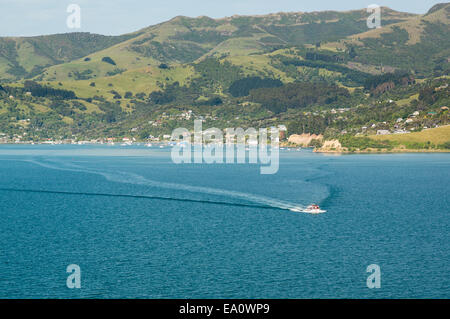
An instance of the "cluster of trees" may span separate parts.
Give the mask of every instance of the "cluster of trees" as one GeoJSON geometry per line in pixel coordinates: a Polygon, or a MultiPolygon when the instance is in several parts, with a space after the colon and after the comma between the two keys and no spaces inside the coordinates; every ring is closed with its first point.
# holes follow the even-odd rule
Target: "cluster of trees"
{"type": "Polygon", "coordinates": [[[298,119],[299,120],[292,121],[288,123],[287,127],[289,135],[296,134],[308,133],[315,134],[323,134],[328,126],[330,125],[330,120],[328,117],[318,116],[305,116],[298,119]]]}
{"type": "Polygon", "coordinates": [[[31,92],[32,96],[37,97],[44,97],[58,99],[77,99],[76,94],[72,91],[60,89],[56,89],[48,87],[42,86],[36,82],[28,80],[24,82],[24,90],[28,92],[31,92]]]}
{"type": "Polygon", "coordinates": [[[106,74],[106,76],[113,76],[119,74],[120,74],[126,71],[126,69],[116,68],[112,71],[108,71],[106,74]]]}
{"type": "Polygon", "coordinates": [[[338,102],[343,102],[350,98],[350,94],[347,89],[339,87],[335,85],[330,85],[318,83],[290,83],[280,87],[257,89],[251,91],[250,96],[252,101],[259,103],[264,107],[275,113],[279,113],[287,111],[290,108],[303,108],[314,105],[329,105],[338,102]]]}
{"type": "MultiPolygon", "coordinates": [[[[89,69],[85,70],[80,72],[76,71],[73,72],[73,75],[76,80],[87,80],[92,78],[93,71],[89,69]]],[[[69,77],[71,77],[71,74],[69,74],[69,77]]]]}
{"type": "Polygon", "coordinates": [[[101,116],[101,120],[107,123],[112,123],[116,122],[122,118],[123,114],[122,108],[118,104],[106,102],[105,102],[98,104],[99,109],[103,111],[104,113],[99,116],[101,116]]]}
{"type": "Polygon", "coordinates": [[[86,111],[87,110],[86,106],[82,103],[78,101],[72,101],[72,103],[73,107],[74,107],[82,111],[86,111]]]}
{"type": "Polygon", "coordinates": [[[112,65],[116,65],[115,61],[111,58],[107,56],[108,57],[104,57],[103,56],[102,61],[108,63],[112,65]]]}
{"type": "Polygon", "coordinates": [[[175,100],[176,96],[169,91],[170,92],[164,91],[155,91],[151,93],[150,92],[149,99],[150,101],[156,104],[160,104],[160,105],[169,103],[175,100]]]}
{"type": "Polygon", "coordinates": [[[345,58],[341,55],[336,54],[332,53],[333,54],[323,52],[310,51],[306,52],[305,57],[307,60],[311,60],[316,61],[318,60],[326,62],[337,63],[341,63],[345,61],[345,58]]]}
{"type": "Polygon", "coordinates": [[[410,74],[406,72],[396,72],[392,73],[388,73],[380,75],[376,75],[368,77],[364,82],[364,88],[367,90],[372,90],[385,83],[392,83],[395,85],[403,85],[413,83],[415,82],[414,78],[410,74]]]}
{"type": "Polygon", "coordinates": [[[229,88],[229,91],[233,97],[239,97],[248,96],[253,89],[266,88],[280,87],[284,84],[280,80],[276,79],[255,77],[247,77],[233,82],[229,88]]]}
{"type": "Polygon", "coordinates": [[[350,135],[344,135],[339,137],[339,141],[343,147],[346,147],[350,150],[355,149],[364,150],[369,148],[382,149],[393,149],[393,144],[389,141],[379,141],[366,137],[357,137],[350,135]]]}
{"type": "Polygon", "coordinates": [[[114,95],[113,98],[116,99],[121,99],[122,97],[117,91],[113,90],[111,90],[110,93],[114,95]]]}
{"type": "Polygon", "coordinates": [[[69,117],[73,115],[74,113],[74,111],[69,104],[68,104],[63,101],[52,101],[48,106],[57,113],[63,116],[67,116],[69,117]]]}
{"type": "Polygon", "coordinates": [[[434,86],[428,86],[419,91],[419,101],[429,105],[434,105],[438,104],[440,106],[447,106],[450,102],[450,86],[446,82],[447,87],[443,82],[439,82],[434,85],[442,85],[443,87],[436,90],[434,86]]]}
{"type": "Polygon", "coordinates": [[[220,97],[216,96],[217,97],[212,97],[206,100],[196,102],[196,105],[201,106],[217,106],[223,104],[223,100],[220,97]]]}
{"type": "Polygon", "coordinates": [[[170,103],[176,101],[189,104],[194,104],[199,95],[200,95],[198,91],[196,91],[194,87],[180,86],[179,82],[175,82],[166,86],[163,91],[155,91],[149,94],[149,101],[152,103],[161,105],[170,103]]]}
{"type": "Polygon", "coordinates": [[[193,65],[196,71],[196,72],[200,73],[203,81],[198,81],[197,85],[203,87],[209,87],[215,84],[221,84],[225,86],[229,85],[238,79],[242,78],[242,72],[240,68],[232,64],[228,61],[224,61],[222,62],[217,59],[213,57],[211,57],[193,65]]]}
{"type": "Polygon", "coordinates": [[[288,58],[280,56],[280,60],[284,65],[288,65],[301,66],[313,68],[320,68],[335,72],[340,72],[347,81],[347,84],[352,85],[359,85],[363,84],[370,75],[366,73],[350,69],[349,68],[339,64],[326,62],[315,60],[303,60],[288,58]]]}
{"type": "Polygon", "coordinates": [[[127,91],[124,96],[125,99],[131,99],[133,97],[133,93],[129,91],[127,91]]]}

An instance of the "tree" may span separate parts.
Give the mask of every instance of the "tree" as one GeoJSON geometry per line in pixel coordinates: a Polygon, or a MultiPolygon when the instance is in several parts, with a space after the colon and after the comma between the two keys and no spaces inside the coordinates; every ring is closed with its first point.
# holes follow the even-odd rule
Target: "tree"
{"type": "Polygon", "coordinates": [[[128,91],[127,91],[124,96],[125,99],[131,99],[133,95],[132,92],[128,91]]]}
{"type": "Polygon", "coordinates": [[[102,61],[108,63],[112,65],[116,65],[115,61],[111,58],[109,57],[104,57],[103,56],[102,61]]]}
{"type": "Polygon", "coordinates": [[[276,79],[267,78],[263,79],[259,77],[248,77],[246,78],[240,79],[232,83],[229,88],[229,92],[235,97],[239,97],[248,96],[251,90],[261,88],[268,88],[279,87],[283,85],[283,84],[280,80],[276,79]]]}

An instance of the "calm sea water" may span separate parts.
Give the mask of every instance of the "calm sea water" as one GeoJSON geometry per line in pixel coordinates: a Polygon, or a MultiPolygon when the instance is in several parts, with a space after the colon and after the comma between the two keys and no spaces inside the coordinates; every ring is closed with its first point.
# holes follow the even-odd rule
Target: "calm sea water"
{"type": "Polygon", "coordinates": [[[450,298],[450,277],[448,269],[450,262],[450,154],[402,154],[329,156],[306,151],[282,151],[280,169],[277,175],[260,175],[258,165],[176,165],[171,162],[169,149],[149,149],[144,147],[72,146],[3,146],[0,153],[0,298],[392,298],[450,298]],[[66,268],[70,263],[81,266],[82,289],[68,289],[66,268]],[[285,205],[304,206],[315,202],[328,211],[324,214],[312,215],[276,208],[285,205]],[[381,289],[368,289],[366,267],[377,263],[381,268],[381,289]],[[95,196],[91,194],[122,194],[130,197],[95,196]],[[172,198],[177,200],[148,198],[144,196],[172,198]],[[31,190],[49,191],[45,193],[28,192],[31,190]],[[68,192],[72,194],[58,194],[51,191],[68,192]]]}

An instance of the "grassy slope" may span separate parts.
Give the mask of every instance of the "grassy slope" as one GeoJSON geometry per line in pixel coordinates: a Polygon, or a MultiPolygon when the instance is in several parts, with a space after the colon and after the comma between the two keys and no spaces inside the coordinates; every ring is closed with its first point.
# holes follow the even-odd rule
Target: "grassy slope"
{"type": "Polygon", "coordinates": [[[150,58],[140,57],[139,55],[122,48],[120,45],[118,45],[92,54],[86,57],[92,60],[88,61],[84,61],[85,57],[72,62],[54,66],[47,69],[43,74],[43,80],[58,81],[66,81],[75,80],[73,75],[75,71],[80,73],[88,70],[92,70],[92,79],[103,77],[107,76],[107,72],[112,72],[117,69],[121,69],[125,70],[132,69],[138,69],[150,65],[156,65],[157,63],[154,59],[150,58]],[[111,57],[117,65],[113,65],[102,61],[102,57],[111,57]],[[72,77],[68,76],[71,72],[72,77]]]}
{"type": "Polygon", "coordinates": [[[413,17],[401,22],[389,25],[383,25],[382,28],[372,30],[359,34],[352,35],[338,44],[346,43],[347,46],[355,46],[358,53],[357,61],[365,64],[382,65],[407,70],[414,66],[413,68],[420,73],[430,73],[435,65],[433,61],[446,58],[450,52],[450,42],[448,37],[450,21],[450,4],[446,3],[437,10],[427,14],[413,17]]]}
{"type": "Polygon", "coordinates": [[[372,139],[379,140],[385,140],[394,141],[400,143],[425,143],[429,141],[434,144],[442,144],[446,142],[450,141],[450,125],[437,128],[427,129],[420,132],[411,133],[407,134],[399,134],[376,136],[371,136],[372,139]]]}
{"type": "Polygon", "coordinates": [[[71,33],[32,37],[0,37],[0,79],[13,79],[22,77],[28,74],[37,67],[42,68],[53,65],[62,63],[66,63],[106,48],[130,38],[136,37],[140,34],[137,32],[120,36],[106,36],[87,33],[71,33]],[[10,71],[13,67],[16,71],[10,71]]]}
{"type": "Polygon", "coordinates": [[[47,81],[43,83],[55,88],[60,88],[75,91],[78,97],[85,98],[92,97],[96,95],[100,96],[102,95],[107,99],[112,100],[113,94],[109,92],[114,90],[123,96],[128,91],[134,94],[142,92],[147,94],[153,91],[160,90],[158,83],[172,83],[177,81],[182,85],[188,83],[190,79],[196,76],[192,66],[179,65],[167,70],[163,70],[154,66],[142,68],[125,72],[119,75],[108,77],[104,77],[86,80],[74,81],[61,81],[61,86],[59,81],[47,81]],[[93,81],[95,83],[94,87],[90,85],[93,81]]]}
{"type": "MultiPolygon", "coordinates": [[[[431,22],[436,23],[434,22],[448,23],[448,14],[447,14],[444,6],[443,8],[430,14],[420,15],[410,17],[404,21],[386,26],[383,26],[383,21],[382,24],[382,28],[374,29],[368,31],[360,34],[350,36],[347,38],[355,43],[360,43],[359,41],[362,39],[373,38],[380,38],[384,34],[392,33],[395,27],[398,27],[407,31],[409,36],[407,44],[412,45],[420,42],[422,35],[424,31],[424,26],[423,21],[431,22]]],[[[382,22],[384,17],[385,7],[382,9],[382,22]]]]}
{"type": "MultiPolygon", "coordinates": [[[[128,90],[134,94],[142,92],[147,94],[160,88],[160,84],[168,84],[177,81],[182,85],[199,75],[189,63],[181,63],[170,51],[164,51],[168,55],[162,57],[134,50],[133,48],[146,49],[153,40],[163,44],[165,50],[173,45],[181,44],[204,49],[206,53],[191,61],[200,61],[208,56],[213,55],[241,67],[244,75],[263,75],[279,78],[284,82],[292,82],[292,78],[270,64],[270,56],[275,54],[290,55],[289,51],[284,49],[269,53],[263,53],[267,46],[264,42],[265,37],[271,37],[289,45],[308,44],[315,47],[309,35],[310,30],[306,28],[304,19],[311,19],[314,28],[323,28],[322,24],[333,23],[339,20],[338,18],[355,19],[364,24],[367,14],[365,10],[345,13],[328,12],[309,14],[294,13],[290,14],[278,14],[256,17],[237,17],[215,20],[207,18],[192,19],[183,17],[178,17],[167,22],[138,31],[134,37],[98,51],[87,54],[91,61],[85,61],[85,55],[70,62],[49,67],[43,74],[43,82],[53,87],[74,90],[79,97],[85,98],[101,95],[113,102],[112,90],[119,92],[123,96],[128,90]],[[182,38],[211,31],[228,34],[228,37],[218,42],[214,39],[197,41],[182,38]],[[92,79],[74,81],[74,72],[80,72],[92,70],[92,79]],[[113,71],[118,68],[127,70],[121,74],[106,77],[107,72],[113,71]],[[109,56],[116,62],[116,66],[100,61],[104,56],[109,56]],[[170,70],[163,70],[157,67],[162,61],[171,64],[170,70]],[[292,32],[293,37],[285,37],[282,30],[292,32]],[[90,86],[91,81],[96,83],[95,87],[90,86]],[[172,38],[181,35],[181,39],[172,38]]],[[[17,60],[29,71],[34,65],[53,63],[52,59],[35,53],[36,47],[25,41],[20,47],[17,60]]],[[[404,21],[397,24],[411,28],[423,17],[386,10],[383,15],[383,19],[404,21]]],[[[373,30],[366,33],[350,36],[346,41],[358,42],[358,36],[367,37],[376,37],[380,30],[373,30]]],[[[444,18],[442,9],[423,18],[434,22],[444,18]]],[[[340,42],[327,42],[322,47],[337,51],[337,47],[344,48],[340,42]]],[[[97,105],[82,101],[88,109],[84,112],[100,112],[97,105]]],[[[44,106],[37,106],[35,110],[44,112],[49,109],[44,106]]],[[[330,71],[321,68],[318,73],[329,75],[330,71]]],[[[385,25],[382,32],[390,32],[391,27],[385,25]]],[[[124,109],[128,101],[122,98],[121,105],[124,109]]],[[[299,67],[297,71],[302,72],[308,68],[299,67]]],[[[327,27],[329,32],[333,32],[333,27],[327,27]]],[[[5,65],[0,63],[0,73],[5,65]]],[[[65,122],[70,122],[70,118],[65,118],[65,122]]],[[[5,60],[0,54],[0,61],[5,60]]],[[[365,64],[362,68],[372,66],[365,64]]]]}
{"type": "MultiPolygon", "coordinates": [[[[363,30],[361,21],[368,15],[364,10],[345,12],[287,13],[261,16],[237,16],[216,20],[205,17],[196,18],[178,17],[166,22],[140,30],[138,36],[132,39],[124,41],[104,50],[90,54],[91,61],[86,62],[81,59],[68,63],[51,67],[44,72],[43,80],[60,81],[74,80],[67,75],[76,71],[80,72],[91,69],[93,77],[102,77],[117,68],[128,70],[157,65],[162,62],[169,63],[182,63],[191,62],[211,55],[218,56],[225,54],[235,58],[232,63],[243,60],[239,57],[248,57],[252,55],[261,55],[264,49],[271,46],[271,42],[292,45],[312,44],[317,39],[311,35],[316,32],[319,37],[342,37],[349,34],[358,33],[363,30]],[[110,56],[118,65],[116,67],[100,61],[105,56],[110,56]],[[341,19],[347,22],[336,31],[335,23],[341,19]],[[162,46],[156,49],[153,45],[155,41],[162,46]],[[293,36],[286,37],[286,33],[293,36]]],[[[413,15],[393,11],[389,10],[385,15],[389,22],[410,19],[413,15]]],[[[256,65],[260,65],[261,58],[255,59],[256,65]]],[[[255,71],[264,71],[263,67],[255,71]]]]}

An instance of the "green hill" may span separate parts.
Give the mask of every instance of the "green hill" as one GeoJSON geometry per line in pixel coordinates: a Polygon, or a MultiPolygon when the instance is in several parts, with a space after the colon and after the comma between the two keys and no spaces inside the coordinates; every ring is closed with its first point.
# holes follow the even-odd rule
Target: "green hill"
{"type": "Polygon", "coordinates": [[[86,33],[68,33],[54,35],[31,37],[4,37],[0,38],[0,78],[4,80],[7,79],[17,79],[34,76],[42,72],[45,67],[72,61],[111,46],[115,44],[138,35],[138,33],[120,36],[108,36],[86,33]]]}
{"type": "Polygon", "coordinates": [[[327,135],[352,134],[370,134],[362,127],[393,128],[396,119],[420,110],[423,117],[414,124],[417,129],[448,123],[448,113],[440,109],[448,105],[447,91],[450,47],[448,37],[450,4],[440,4],[423,15],[404,13],[382,7],[382,28],[367,31],[366,21],[368,14],[365,9],[343,12],[280,13],[258,16],[234,16],[222,19],[177,17],[169,21],[122,36],[104,36],[85,33],[76,33],[26,38],[0,38],[0,133],[31,139],[135,135],[140,138],[170,132],[173,127],[190,125],[182,115],[190,109],[196,117],[207,119],[216,127],[235,126],[263,126],[285,124],[289,126],[289,133],[319,133],[327,135]]]}
{"type": "Polygon", "coordinates": [[[364,64],[381,65],[385,68],[390,69],[396,68],[406,70],[410,70],[420,75],[428,75],[436,71],[438,72],[449,68],[450,42],[448,35],[450,31],[450,3],[435,5],[427,14],[410,18],[404,21],[386,26],[386,25],[379,29],[371,30],[361,34],[353,35],[344,40],[339,43],[347,48],[353,48],[356,56],[353,61],[364,64]]]}
{"type": "Polygon", "coordinates": [[[371,136],[371,138],[381,141],[386,140],[398,143],[399,145],[408,144],[423,143],[423,144],[427,143],[439,145],[446,143],[450,143],[450,126],[448,125],[446,126],[423,130],[424,131],[407,134],[399,134],[384,136],[371,136]]]}
{"type": "MultiPolygon", "coordinates": [[[[193,18],[179,16],[167,22],[146,28],[139,31],[139,36],[120,43],[104,50],[89,55],[90,61],[79,60],[50,68],[44,72],[42,80],[66,80],[73,76],[73,71],[82,72],[92,71],[88,76],[93,77],[104,76],[115,70],[127,70],[157,65],[161,63],[177,64],[184,63],[191,63],[209,56],[240,56],[261,55],[279,48],[297,46],[341,39],[353,34],[361,33],[367,30],[366,21],[367,14],[365,10],[345,12],[283,13],[260,16],[237,16],[221,19],[212,19],[207,17],[193,18]],[[111,57],[116,63],[116,67],[100,62],[104,56],[111,57]]],[[[404,21],[415,16],[386,9],[385,16],[385,24],[404,21]]]]}

